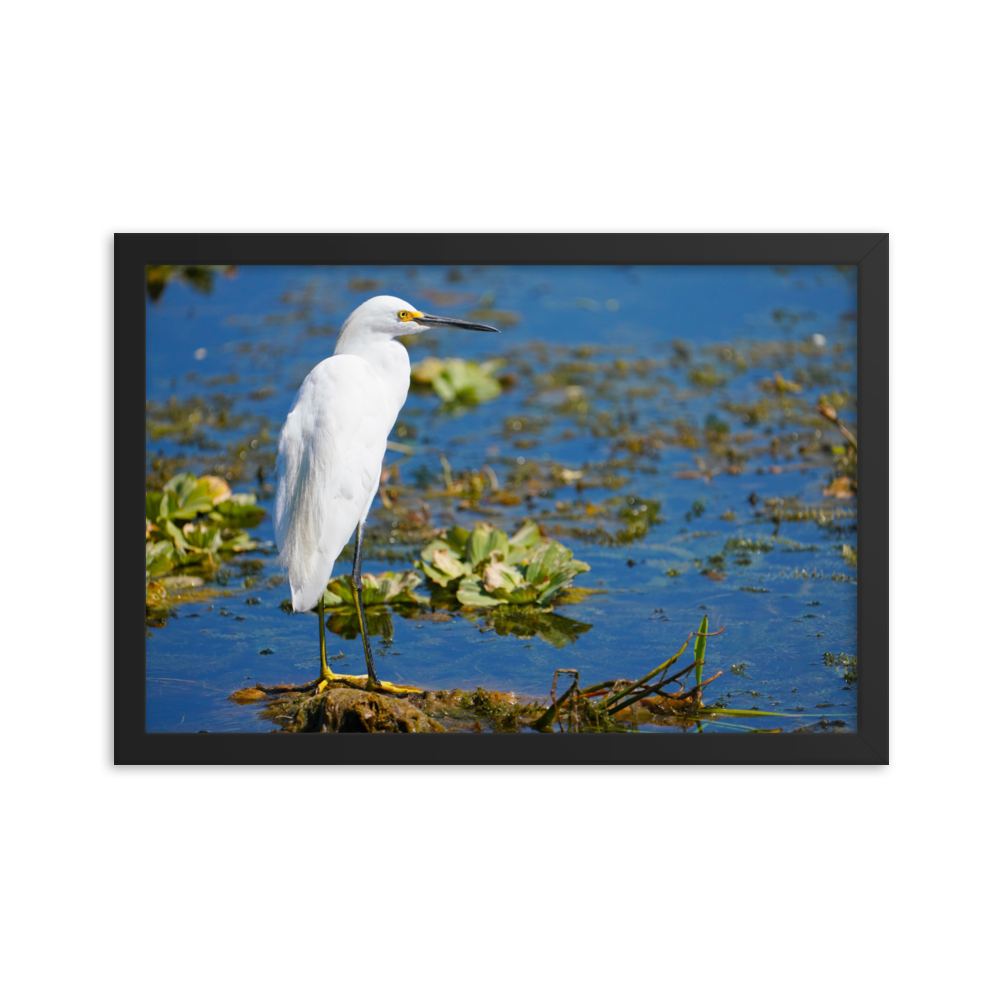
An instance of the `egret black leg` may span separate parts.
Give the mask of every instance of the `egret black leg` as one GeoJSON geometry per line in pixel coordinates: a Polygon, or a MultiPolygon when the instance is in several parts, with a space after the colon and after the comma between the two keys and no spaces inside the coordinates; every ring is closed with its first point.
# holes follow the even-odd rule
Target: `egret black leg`
{"type": "Polygon", "coordinates": [[[368,689],[379,684],[374,664],[361,597],[362,586],[361,563],[362,559],[361,555],[363,531],[363,524],[359,523],[356,535],[356,543],[353,566],[352,581],[352,590],[355,606],[360,622],[368,676],[368,689]]]}

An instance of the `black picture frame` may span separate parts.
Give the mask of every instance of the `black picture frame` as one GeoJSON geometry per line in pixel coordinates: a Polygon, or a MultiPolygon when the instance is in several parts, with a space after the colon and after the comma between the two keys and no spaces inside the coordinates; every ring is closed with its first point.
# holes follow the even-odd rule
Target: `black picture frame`
{"type": "Polygon", "coordinates": [[[858,458],[864,498],[859,501],[858,538],[865,555],[858,569],[858,652],[865,665],[858,679],[858,732],[834,735],[775,736],[710,733],[695,739],[662,734],[575,734],[547,739],[498,734],[488,738],[460,738],[452,734],[242,734],[166,734],[145,732],[145,637],[139,610],[130,611],[144,589],[135,578],[139,568],[131,513],[116,522],[116,592],[114,688],[114,761],[122,764],[185,763],[305,764],[332,763],[562,764],[691,763],[744,764],[889,763],[888,486],[888,387],[889,241],[885,234],[136,234],[115,234],[114,256],[115,358],[115,484],[125,490],[125,511],[140,508],[127,499],[144,484],[145,264],[162,262],[252,264],[846,264],[857,265],[858,337],[858,413],[866,444],[858,458]]]}

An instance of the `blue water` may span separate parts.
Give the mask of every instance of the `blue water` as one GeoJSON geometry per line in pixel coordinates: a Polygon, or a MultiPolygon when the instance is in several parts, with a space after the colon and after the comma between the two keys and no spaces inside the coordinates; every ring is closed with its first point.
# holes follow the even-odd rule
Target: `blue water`
{"type": "MultiPolygon", "coordinates": [[[[740,708],[771,708],[788,714],[759,724],[786,730],[824,718],[856,723],[856,692],[845,688],[840,669],[823,666],[823,652],[857,654],[856,571],[841,558],[842,544],[856,545],[852,500],[823,498],[833,461],[825,450],[800,456],[798,446],[842,444],[838,431],[810,410],[821,394],[839,393],[841,418],[852,420],[856,386],[856,293],[851,277],[828,267],[456,267],[241,267],[233,279],[219,278],[208,296],[175,282],[147,312],[147,400],[226,394],[232,412],[253,418],[233,431],[211,428],[209,445],[245,441],[246,461],[233,490],[255,490],[269,512],[276,435],[304,374],[332,352],[336,331],[352,309],[373,294],[393,293],[430,313],[459,316],[479,307],[517,313],[516,323],[494,321],[502,335],[442,330],[410,349],[414,363],[429,355],[505,359],[520,380],[499,398],[460,412],[443,410],[433,395],[411,394],[399,418],[413,457],[393,453],[403,490],[394,510],[374,509],[370,521],[387,535],[395,518],[443,483],[442,453],[453,470],[490,468],[524,503],[490,512],[488,520],[509,531],[530,515],[555,532],[603,523],[614,533],[614,511],[630,497],[659,502],[662,521],[629,547],[607,547],[565,534],[558,536],[593,568],[576,582],[605,591],[557,613],[589,627],[560,649],[536,637],[500,636],[474,615],[422,622],[392,613],[392,638],[375,641],[379,677],[436,688],[477,686],[547,697],[556,667],[577,667],[585,684],[616,676],[639,676],[675,652],[704,614],[724,635],[709,640],[707,674],[725,670],[704,696],[740,708]],[[810,404],[753,424],[724,407],[765,397],[758,384],[776,371],[793,380],[797,368],[812,374],[795,397],[810,404]],[[708,419],[746,436],[737,475],[711,449],[667,442],[682,421],[701,434],[708,419]],[[770,496],[840,512],[834,532],[809,521],[773,523],[754,516],[770,496]],[[739,566],[730,553],[715,563],[727,540],[743,537],[778,543],[739,566]],[[583,493],[548,476],[552,466],[592,470],[583,493]],[[688,373],[709,363],[729,380],[715,389],[691,383],[688,373]],[[541,469],[533,484],[515,484],[519,458],[541,469]],[[624,441],[659,434],[661,447],[630,453],[624,441]],[[586,413],[563,407],[567,382],[586,404],[586,413]],[[747,358],[746,372],[728,368],[722,350],[747,358]],[[575,501],[599,507],[616,498],[601,515],[582,517],[575,501]],[[523,418],[524,434],[511,431],[510,418],[523,418]],[[351,289],[359,280],[380,283],[378,288],[351,289]],[[757,358],[753,346],[770,345],[771,353],[757,358]]],[[[177,605],[165,628],[150,630],[147,642],[147,729],[158,731],[263,731],[272,726],[226,698],[233,690],[263,681],[303,683],[319,673],[315,615],[286,615],[278,605],[288,595],[273,555],[252,554],[266,563],[243,588],[237,572],[222,595],[177,605]]],[[[184,466],[199,474],[226,466],[221,454],[163,438],[148,442],[150,459],[184,454],[184,466]]],[[[328,633],[328,649],[345,657],[334,669],[363,673],[360,642],[328,633]]],[[[437,526],[487,518],[430,497],[426,502],[437,526]]],[[[274,542],[269,518],[250,533],[263,542],[274,542]]],[[[368,558],[365,571],[405,568],[368,558]]]]}

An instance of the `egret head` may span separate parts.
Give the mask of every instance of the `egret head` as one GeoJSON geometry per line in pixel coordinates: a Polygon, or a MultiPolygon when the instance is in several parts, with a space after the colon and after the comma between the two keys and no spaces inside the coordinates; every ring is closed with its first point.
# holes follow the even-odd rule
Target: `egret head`
{"type": "Polygon", "coordinates": [[[459,319],[443,317],[423,312],[396,296],[381,295],[367,300],[348,317],[342,329],[342,336],[347,333],[380,337],[396,337],[414,333],[433,327],[440,327],[499,333],[498,329],[491,326],[459,319]]]}

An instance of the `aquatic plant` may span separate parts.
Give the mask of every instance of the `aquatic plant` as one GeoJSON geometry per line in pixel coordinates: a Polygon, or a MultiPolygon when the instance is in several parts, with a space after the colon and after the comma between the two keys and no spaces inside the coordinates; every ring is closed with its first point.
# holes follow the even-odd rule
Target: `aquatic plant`
{"type": "MultiPolygon", "coordinates": [[[[366,573],[362,575],[361,600],[363,606],[405,603],[429,604],[429,598],[413,590],[422,583],[421,575],[412,570],[400,572],[387,571],[377,575],[366,573]]],[[[352,611],[354,607],[350,574],[344,574],[333,578],[328,582],[324,601],[327,609],[334,609],[347,605],[352,611]]]]}
{"type": "Polygon", "coordinates": [[[492,374],[504,365],[503,359],[479,363],[458,358],[445,358],[428,357],[411,368],[411,383],[415,386],[431,386],[445,405],[472,405],[492,399],[500,395],[502,388],[501,382],[492,374]]]}
{"type": "Polygon", "coordinates": [[[708,620],[706,615],[702,621],[696,637],[695,650],[695,678],[696,686],[700,687],[702,682],[702,670],[705,660],[707,641],[707,632],[708,620]]]}
{"type": "Polygon", "coordinates": [[[789,393],[798,394],[802,392],[802,386],[795,382],[784,378],[780,372],[775,371],[773,374],[773,379],[762,379],[759,384],[762,391],[776,394],[789,393]]]}
{"type": "Polygon", "coordinates": [[[505,532],[482,523],[471,532],[455,525],[425,547],[416,566],[437,586],[451,590],[462,605],[489,608],[504,604],[548,606],[569,589],[575,576],[590,569],[587,563],[574,559],[571,550],[557,541],[543,538],[536,522],[527,520],[510,539],[505,532]]]}
{"type": "Polygon", "coordinates": [[[755,555],[772,552],[774,545],[773,540],[748,538],[740,536],[728,539],[724,545],[724,549],[729,552],[745,553],[755,555]]]}
{"type": "Polygon", "coordinates": [[[146,491],[146,575],[147,609],[162,611],[168,600],[165,589],[154,578],[163,577],[181,567],[203,572],[215,570],[222,560],[259,547],[244,529],[256,526],[266,512],[256,505],[255,494],[233,494],[225,480],[214,476],[195,477],[192,473],[183,473],[170,478],[162,491],[146,491]]]}
{"type": "Polygon", "coordinates": [[[839,554],[849,566],[856,567],[858,563],[858,552],[856,548],[845,543],[840,546],[839,554]]]}
{"type": "Polygon", "coordinates": [[[691,384],[701,389],[714,389],[726,385],[728,380],[726,375],[715,370],[711,363],[707,363],[693,368],[688,372],[688,379],[691,384]]]}
{"type": "Polygon", "coordinates": [[[834,654],[830,652],[824,652],[823,657],[824,665],[828,667],[845,667],[842,677],[848,688],[857,683],[858,677],[857,671],[858,663],[858,656],[846,653],[834,654]]]}
{"type": "Polygon", "coordinates": [[[617,510],[617,516],[626,522],[626,527],[616,532],[615,539],[619,544],[627,544],[635,539],[644,537],[649,531],[651,526],[659,522],[660,503],[652,500],[629,496],[624,504],[617,510]]]}

